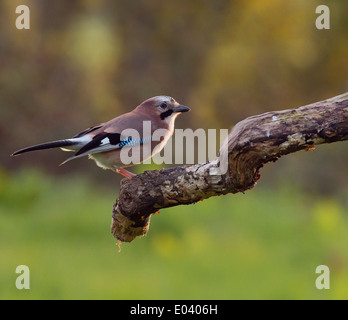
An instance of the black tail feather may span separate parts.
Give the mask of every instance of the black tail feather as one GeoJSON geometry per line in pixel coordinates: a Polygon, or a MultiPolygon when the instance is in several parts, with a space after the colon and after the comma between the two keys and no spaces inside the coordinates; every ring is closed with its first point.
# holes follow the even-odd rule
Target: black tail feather
{"type": "Polygon", "coordinates": [[[11,156],[15,156],[23,153],[31,151],[47,149],[54,148],[65,147],[75,145],[78,143],[70,140],[58,140],[60,141],[55,141],[41,144],[28,147],[24,148],[14,152],[11,156]]]}

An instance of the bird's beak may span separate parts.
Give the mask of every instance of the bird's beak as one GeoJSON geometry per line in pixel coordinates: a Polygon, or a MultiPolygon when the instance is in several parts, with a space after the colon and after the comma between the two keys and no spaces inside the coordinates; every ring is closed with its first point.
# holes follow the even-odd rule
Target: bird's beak
{"type": "Polygon", "coordinates": [[[172,109],[174,112],[178,112],[182,113],[183,112],[187,112],[191,110],[189,107],[182,105],[177,106],[179,107],[175,107],[172,109]]]}

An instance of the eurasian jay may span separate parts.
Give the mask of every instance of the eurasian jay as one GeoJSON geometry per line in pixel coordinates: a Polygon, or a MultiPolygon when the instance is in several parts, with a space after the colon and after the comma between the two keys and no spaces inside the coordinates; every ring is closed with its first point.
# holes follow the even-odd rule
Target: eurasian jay
{"type": "Polygon", "coordinates": [[[98,166],[106,169],[110,169],[130,179],[134,174],[123,168],[138,163],[124,164],[121,160],[121,152],[123,148],[136,147],[141,156],[139,163],[143,162],[162,150],[169,139],[173,135],[175,120],[180,113],[190,111],[188,107],[181,105],[172,98],[167,96],[156,96],[143,102],[132,111],[115,118],[107,122],[89,128],[79,133],[72,138],[45,143],[21,149],[13,153],[12,156],[18,155],[30,151],[54,148],[60,148],[65,151],[75,151],[74,155],[66,160],[62,164],[74,159],[87,156],[95,161],[98,166]],[[154,132],[158,129],[165,129],[162,139],[152,139],[154,132]],[[132,129],[139,133],[138,140],[121,132],[127,132],[127,129],[132,129]],[[150,125],[150,131],[146,133],[143,124],[146,120],[150,125]],[[143,152],[146,145],[150,150],[150,152],[143,152]]]}

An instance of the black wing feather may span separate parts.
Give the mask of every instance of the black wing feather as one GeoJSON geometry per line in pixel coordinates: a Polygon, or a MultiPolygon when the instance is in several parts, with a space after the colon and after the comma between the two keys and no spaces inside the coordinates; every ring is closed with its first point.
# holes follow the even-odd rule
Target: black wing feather
{"type": "Polygon", "coordinates": [[[117,133],[111,133],[103,132],[94,136],[92,140],[78,151],[75,155],[76,156],[80,155],[93,149],[95,149],[102,145],[102,141],[107,138],[108,138],[111,145],[116,145],[120,143],[121,141],[121,134],[117,133]]]}

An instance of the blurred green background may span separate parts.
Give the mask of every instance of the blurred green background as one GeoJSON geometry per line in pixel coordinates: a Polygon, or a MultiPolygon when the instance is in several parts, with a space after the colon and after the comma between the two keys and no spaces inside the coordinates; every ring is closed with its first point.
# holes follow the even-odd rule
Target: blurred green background
{"type": "MultiPolygon", "coordinates": [[[[80,159],[61,167],[57,165],[68,157],[57,149],[10,158],[9,154],[22,147],[46,141],[69,137],[88,127],[128,111],[150,96],[166,94],[191,107],[193,111],[177,119],[177,128],[230,128],[245,117],[269,111],[296,107],[328,98],[348,91],[348,4],[346,0],[324,1],[243,0],[135,1],[1,0],[0,8],[0,299],[348,299],[348,142],[320,146],[313,152],[299,152],[268,165],[261,172],[262,178],[254,189],[246,193],[209,199],[194,205],[166,209],[152,217],[149,235],[122,246],[120,253],[110,232],[111,210],[118,193],[120,178],[111,172],[98,169],[90,160],[80,159]],[[321,4],[328,4],[331,14],[331,30],[317,30],[315,8],[321,4]],[[331,290],[317,290],[315,269],[318,265],[328,265],[331,272],[331,290]],[[31,273],[31,290],[17,290],[15,268],[22,264],[29,266],[31,273]],[[15,9],[21,3],[30,7],[31,30],[17,30],[15,9]]],[[[145,165],[129,169],[137,173],[158,167],[145,165]]]]}

